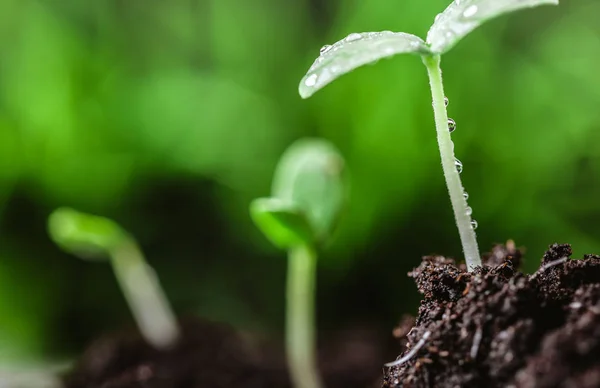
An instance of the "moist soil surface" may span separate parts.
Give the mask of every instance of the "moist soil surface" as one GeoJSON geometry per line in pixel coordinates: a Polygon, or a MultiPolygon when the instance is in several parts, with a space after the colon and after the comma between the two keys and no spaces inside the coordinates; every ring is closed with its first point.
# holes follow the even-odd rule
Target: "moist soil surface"
{"type": "MultiPolygon", "coordinates": [[[[518,271],[522,255],[510,242],[505,246],[496,246],[484,260],[485,265],[471,273],[451,259],[439,256],[424,257],[422,264],[410,273],[423,297],[417,318],[406,318],[394,331],[394,335],[406,349],[397,359],[397,366],[384,367],[383,387],[480,388],[484,387],[531,388],[600,388],[600,256],[586,255],[582,260],[572,260],[570,245],[552,245],[543,257],[540,267],[534,274],[526,275],[518,271]]],[[[223,325],[189,317],[181,322],[182,340],[170,351],[155,351],[133,330],[100,338],[89,347],[73,370],[64,380],[66,388],[291,388],[282,349],[223,325]]],[[[386,359],[381,337],[356,330],[349,330],[327,340],[319,351],[319,365],[327,388],[359,388],[382,387],[381,368],[386,359]]]]}
{"type": "Polygon", "coordinates": [[[484,259],[485,265],[471,273],[466,272],[464,265],[457,265],[453,260],[439,256],[425,257],[421,265],[410,273],[423,297],[416,320],[402,324],[396,329],[395,334],[407,349],[396,360],[397,365],[384,368],[384,387],[404,387],[467,388],[471,387],[558,388],[600,388],[600,256],[586,255],[582,260],[572,260],[570,245],[552,245],[545,254],[539,269],[534,274],[526,275],[518,271],[521,260],[520,253],[510,241],[506,246],[498,246],[484,259]]]}
{"type": "MultiPolygon", "coordinates": [[[[73,370],[64,380],[65,388],[278,388],[287,388],[291,386],[282,349],[260,339],[255,335],[241,333],[226,325],[193,318],[187,318],[181,321],[182,337],[177,346],[168,351],[158,351],[147,345],[135,330],[125,331],[100,338],[90,345],[73,370]]],[[[352,328],[327,337],[319,350],[319,366],[327,387],[342,388],[379,388],[381,384],[381,364],[394,353],[382,346],[386,339],[371,329],[352,328]]]]}

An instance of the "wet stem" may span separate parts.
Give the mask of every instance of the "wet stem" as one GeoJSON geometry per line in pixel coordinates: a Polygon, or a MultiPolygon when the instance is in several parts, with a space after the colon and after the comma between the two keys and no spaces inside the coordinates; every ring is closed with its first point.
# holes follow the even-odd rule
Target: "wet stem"
{"type": "Polygon", "coordinates": [[[471,224],[471,218],[467,211],[468,206],[463,194],[463,188],[460,177],[455,165],[455,159],[452,141],[448,125],[448,117],[445,102],[445,95],[443,87],[442,74],[440,66],[440,57],[436,55],[432,56],[423,56],[423,62],[427,69],[431,88],[438,144],[440,151],[441,158],[444,175],[456,221],[468,270],[471,271],[476,267],[481,265],[481,260],[474,230],[471,224]]]}
{"type": "Polygon", "coordinates": [[[286,350],[292,380],[295,388],[324,388],[317,368],[316,351],[315,321],[314,316],[315,290],[316,263],[317,257],[315,250],[310,245],[300,245],[289,250],[287,282],[286,325],[286,350]]]}

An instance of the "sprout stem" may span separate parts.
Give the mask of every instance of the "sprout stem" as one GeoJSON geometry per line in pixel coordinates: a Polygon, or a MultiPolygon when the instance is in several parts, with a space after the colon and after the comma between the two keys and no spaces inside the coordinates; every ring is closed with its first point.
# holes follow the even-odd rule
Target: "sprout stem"
{"type": "Polygon", "coordinates": [[[440,57],[437,55],[433,56],[423,56],[423,60],[428,72],[432,94],[438,144],[440,152],[443,170],[453,209],[457,225],[468,270],[471,271],[476,267],[481,265],[481,261],[475,233],[471,223],[471,218],[467,211],[467,202],[463,195],[463,188],[460,177],[455,165],[455,159],[451,137],[448,125],[448,118],[444,99],[445,96],[443,88],[442,73],[440,66],[440,57]]]}
{"type": "Polygon", "coordinates": [[[323,386],[317,366],[316,357],[316,347],[314,309],[316,264],[317,256],[315,250],[310,246],[305,244],[291,248],[289,252],[287,281],[286,342],[287,357],[293,384],[297,388],[322,388],[323,386]]]}
{"type": "Polygon", "coordinates": [[[117,279],[128,303],[142,335],[155,348],[163,350],[173,347],[176,343],[180,335],[179,330],[175,316],[161,287],[155,272],[146,262],[142,253],[135,242],[131,237],[124,236],[121,243],[110,251],[111,262],[117,279]]]}

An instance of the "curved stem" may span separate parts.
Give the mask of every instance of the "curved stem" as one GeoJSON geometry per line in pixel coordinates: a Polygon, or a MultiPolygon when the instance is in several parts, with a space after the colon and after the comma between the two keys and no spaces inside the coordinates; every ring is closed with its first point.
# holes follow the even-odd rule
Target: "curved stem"
{"type": "Polygon", "coordinates": [[[125,237],[122,243],[111,250],[111,262],[118,282],[129,305],[140,331],[149,344],[158,349],[167,349],[175,345],[180,335],[176,318],[153,270],[146,262],[142,253],[135,242],[130,238],[125,237]]]}
{"type": "Polygon", "coordinates": [[[323,386],[317,366],[316,357],[316,343],[314,310],[316,263],[316,253],[312,247],[305,245],[300,245],[289,250],[286,299],[286,352],[292,380],[294,387],[299,388],[322,388],[323,386]]]}
{"type": "Polygon", "coordinates": [[[448,125],[448,118],[445,103],[445,96],[443,88],[442,74],[440,66],[440,56],[423,56],[423,60],[428,72],[432,94],[438,144],[440,152],[443,170],[453,209],[463,249],[468,270],[471,271],[477,266],[481,266],[481,260],[474,230],[471,224],[471,218],[467,211],[467,203],[464,197],[463,188],[460,177],[455,165],[455,159],[451,137],[448,125]]]}

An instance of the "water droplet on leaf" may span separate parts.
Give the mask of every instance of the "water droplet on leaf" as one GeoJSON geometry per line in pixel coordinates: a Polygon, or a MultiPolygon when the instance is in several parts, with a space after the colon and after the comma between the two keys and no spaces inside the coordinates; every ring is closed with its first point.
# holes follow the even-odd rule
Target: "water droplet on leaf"
{"type": "Polygon", "coordinates": [[[317,82],[317,78],[318,78],[317,74],[313,74],[306,78],[305,83],[306,86],[311,87],[315,86],[317,82]]]}
{"type": "Polygon", "coordinates": [[[456,129],[456,123],[453,119],[449,118],[448,120],[448,124],[449,132],[451,133],[455,131],[456,129]]]}
{"type": "Polygon", "coordinates": [[[330,45],[325,45],[320,49],[320,53],[321,55],[326,53],[331,50],[331,48],[334,46],[330,45]]]}
{"type": "Polygon", "coordinates": [[[362,35],[359,33],[350,33],[345,39],[346,42],[350,42],[358,40],[362,38],[362,35]]]}
{"type": "Polygon", "coordinates": [[[468,18],[472,17],[476,15],[478,11],[478,6],[476,5],[470,5],[463,13],[463,17],[468,18]]]}
{"type": "Polygon", "coordinates": [[[444,97],[444,103],[446,107],[449,105],[449,101],[448,97],[444,97]]]}

